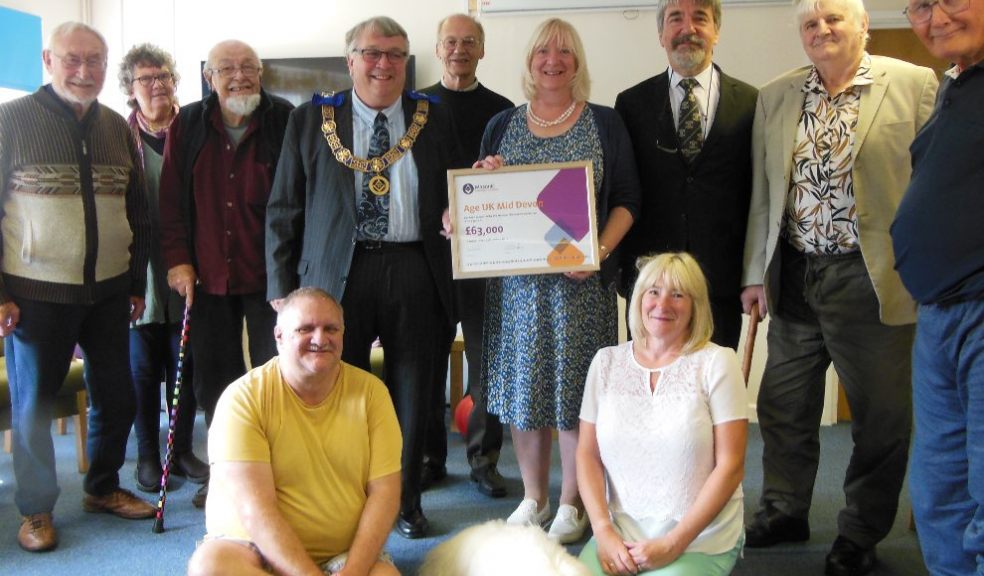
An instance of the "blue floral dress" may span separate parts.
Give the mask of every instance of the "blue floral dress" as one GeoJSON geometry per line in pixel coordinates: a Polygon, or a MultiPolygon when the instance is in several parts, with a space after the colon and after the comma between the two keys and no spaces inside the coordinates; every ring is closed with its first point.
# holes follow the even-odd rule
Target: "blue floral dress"
{"type": "MultiPolygon", "coordinates": [[[[597,273],[580,283],[559,273],[491,278],[487,284],[482,379],[488,394],[488,410],[521,430],[532,430],[553,427],[563,430],[573,430],[577,425],[588,368],[597,350],[617,343],[617,302],[613,286],[603,287],[597,273]]],[[[514,112],[504,133],[499,152],[509,165],[592,160],[595,190],[600,189],[603,176],[603,153],[593,113],[586,106],[573,127],[561,136],[540,139],[527,129],[525,106],[520,106],[514,112]]]]}

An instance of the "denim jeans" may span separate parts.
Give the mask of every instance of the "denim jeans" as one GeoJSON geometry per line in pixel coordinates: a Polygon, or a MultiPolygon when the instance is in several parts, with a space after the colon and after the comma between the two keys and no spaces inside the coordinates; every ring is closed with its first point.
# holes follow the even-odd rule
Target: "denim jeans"
{"type": "MultiPolygon", "coordinates": [[[[173,405],[173,393],[176,380],[181,328],[180,324],[150,323],[131,328],[129,336],[130,346],[130,363],[136,400],[136,415],[134,425],[138,443],[138,455],[140,459],[160,459],[159,437],[160,429],[160,384],[166,382],[168,413],[173,405]]],[[[186,347],[183,363],[182,385],[179,394],[179,406],[173,442],[174,453],[190,452],[192,448],[192,436],[197,406],[192,385],[193,376],[190,345],[186,347]]]]}
{"type": "Polygon", "coordinates": [[[979,299],[943,307],[931,305],[920,306],[913,357],[913,375],[915,418],[915,435],[910,473],[910,489],[919,538],[925,562],[934,576],[984,574],[984,443],[984,300],[979,299]]]}
{"type": "Polygon", "coordinates": [[[20,310],[20,320],[13,334],[5,339],[6,366],[11,390],[14,470],[17,483],[15,502],[22,515],[52,511],[59,492],[56,475],[51,427],[54,401],[67,373],[76,342],[82,349],[85,361],[84,374],[90,402],[87,451],[91,464],[83,485],[85,492],[95,495],[107,495],[119,486],[119,469],[124,464],[126,443],[134,414],[134,399],[128,361],[128,340],[129,298],[124,292],[87,305],[66,305],[14,298],[20,310]]]}

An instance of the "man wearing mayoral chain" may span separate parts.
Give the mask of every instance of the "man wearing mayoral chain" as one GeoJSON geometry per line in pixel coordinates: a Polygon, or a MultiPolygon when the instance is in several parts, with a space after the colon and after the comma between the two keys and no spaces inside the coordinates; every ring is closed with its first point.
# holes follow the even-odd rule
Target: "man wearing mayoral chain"
{"type": "Polygon", "coordinates": [[[386,384],[393,399],[403,436],[402,490],[398,529],[407,539],[425,536],[429,525],[420,507],[421,480],[427,401],[440,378],[454,333],[449,243],[440,235],[442,213],[447,206],[446,169],[461,162],[449,115],[442,106],[415,92],[404,92],[409,45],[406,31],[389,17],[374,17],[356,25],[346,35],[347,61],[354,88],[335,94],[319,94],[291,114],[267,214],[268,297],[275,309],[286,294],[300,286],[318,286],[342,302],[345,327],[343,361],[369,370],[371,344],[378,336],[385,351],[386,384]]]}

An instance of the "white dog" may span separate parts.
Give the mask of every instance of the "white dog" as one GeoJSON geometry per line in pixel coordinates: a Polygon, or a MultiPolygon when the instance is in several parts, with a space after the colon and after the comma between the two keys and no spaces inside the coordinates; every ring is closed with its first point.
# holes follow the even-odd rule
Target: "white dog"
{"type": "Polygon", "coordinates": [[[468,528],[433,549],[427,556],[419,572],[421,576],[590,576],[588,569],[574,557],[567,553],[564,547],[548,538],[541,528],[530,526],[508,526],[501,520],[494,520],[468,528]]]}

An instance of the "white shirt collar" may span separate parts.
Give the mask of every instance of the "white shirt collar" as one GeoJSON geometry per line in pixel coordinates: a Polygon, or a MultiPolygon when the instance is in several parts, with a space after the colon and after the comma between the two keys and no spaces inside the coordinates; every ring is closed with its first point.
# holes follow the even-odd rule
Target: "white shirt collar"
{"type": "Polygon", "coordinates": [[[368,106],[361,100],[353,89],[352,91],[353,113],[362,120],[371,126],[373,124],[378,113],[381,112],[387,117],[388,122],[392,123],[394,115],[402,113],[402,95],[390,106],[382,110],[376,110],[368,106]]]}
{"type": "MultiPolygon", "coordinates": [[[[714,67],[713,63],[706,67],[703,71],[692,77],[697,81],[700,86],[706,90],[710,87],[714,71],[714,67]]],[[[687,76],[682,76],[671,68],[673,67],[668,67],[668,73],[671,79],[671,87],[676,88],[683,79],[688,78],[687,76]]]]}

